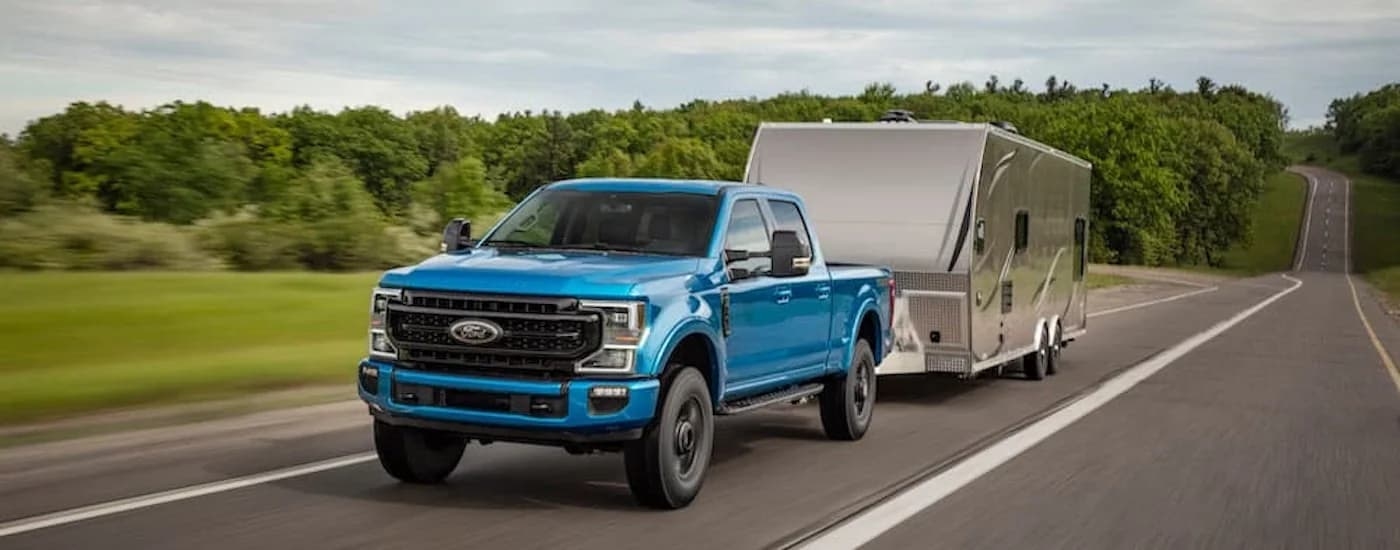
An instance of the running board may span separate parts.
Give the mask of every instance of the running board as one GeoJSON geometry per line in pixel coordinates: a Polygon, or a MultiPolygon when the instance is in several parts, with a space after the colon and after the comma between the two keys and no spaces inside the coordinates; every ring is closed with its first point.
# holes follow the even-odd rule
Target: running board
{"type": "Polygon", "coordinates": [[[722,415],[733,415],[780,403],[793,401],[819,394],[824,388],[824,384],[818,382],[795,386],[760,395],[743,398],[721,404],[715,414],[722,415]]]}

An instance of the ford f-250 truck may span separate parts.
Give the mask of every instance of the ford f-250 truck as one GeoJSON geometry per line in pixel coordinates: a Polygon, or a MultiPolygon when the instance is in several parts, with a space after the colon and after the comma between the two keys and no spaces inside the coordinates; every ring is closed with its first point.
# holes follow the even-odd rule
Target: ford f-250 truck
{"type": "Polygon", "coordinates": [[[621,451],[630,490],[639,503],[663,509],[688,506],[700,490],[712,452],[714,417],[815,396],[825,434],[835,440],[859,440],[871,425],[876,387],[875,368],[889,350],[894,289],[891,271],[880,267],[827,264],[799,195],[759,185],[701,181],[622,179],[584,179],[552,183],[529,195],[478,242],[470,240],[470,223],[457,218],[445,228],[442,253],[413,266],[386,271],[372,292],[368,356],[359,363],[359,396],[369,405],[379,462],[391,476],[409,483],[437,483],[454,471],[468,442],[513,442],[559,446],[572,453],[621,451]]]}

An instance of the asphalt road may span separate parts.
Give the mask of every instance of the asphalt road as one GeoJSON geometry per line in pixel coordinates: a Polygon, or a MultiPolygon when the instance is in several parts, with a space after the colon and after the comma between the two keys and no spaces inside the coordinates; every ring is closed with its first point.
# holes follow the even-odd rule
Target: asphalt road
{"type": "MultiPolygon", "coordinates": [[[[1400,398],[1358,314],[1345,274],[1349,256],[1345,239],[1348,184],[1340,175],[1309,169],[1315,185],[1305,254],[1299,260],[1299,289],[1172,364],[1147,381],[1062,432],[874,540],[871,548],[922,548],[929,541],[951,548],[1400,548],[1400,398]]],[[[1397,351],[1395,324],[1363,296],[1369,321],[1388,336],[1388,350],[1397,351]]]]}
{"type": "MultiPolygon", "coordinates": [[[[963,382],[883,377],[873,430],[859,443],[824,441],[813,407],[799,406],[721,419],[713,467],[700,498],[688,509],[663,514],[632,505],[617,455],[572,457],[559,450],[504,444],[471,447],[458,472],[442,487],[396,485],[371,461],[368,419],[357,403],[335,404],[168,429],[0,451],[0,534],[0,548],[759,548],[780,546],[811,534],[814,542],[857,512],[880,514],[889,501],[875,500],[954,465],[970,463],[1009,438],[1035,430],[1051,411],[1072,409],[1142,364],[1295,284],[1277,274],[1243,281],[1148,285],[1093,296],[1090,334],[1066,350],[1060,374],[1038,383],[1006,377],[963,382]],[[172,490],[167,502],[137,501],[122,512],[74,516],[80,507],[172,490]],[[264,481],[248,477],[336,457],[345,459],[315,472],[264,481]],[[239,486],[205,486],[198,497],[181,488],[240,479],[239,486]],[[31,518],[46,514],[61,522],[39,529],[31,518]]],[[[1399,547],[1400,536],[1400,399],[1354,306],[1345,274],[1345,182],[1318,171],[1297,289],[1172,362],[1136,386],[887,530],[869,530],[870,548],[1399,547]]],[[[1361,290],[1362,303],[1379,337],[1392,350],[1400,350],[1399,330],[1361,290]]]]}

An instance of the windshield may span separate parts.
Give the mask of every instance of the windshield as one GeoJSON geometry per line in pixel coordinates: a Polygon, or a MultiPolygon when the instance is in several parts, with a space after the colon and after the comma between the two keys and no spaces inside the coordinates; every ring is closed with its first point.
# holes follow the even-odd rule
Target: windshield
{"type": "Polygon", "coordinates": [[[701,256],[705,254],[715,222],[718,200],[712,196],[678,193],[609,192],[568,190],[541,191],[519,207],[483,242],[480,246],[598,250],[682,256],[701,256]]]}

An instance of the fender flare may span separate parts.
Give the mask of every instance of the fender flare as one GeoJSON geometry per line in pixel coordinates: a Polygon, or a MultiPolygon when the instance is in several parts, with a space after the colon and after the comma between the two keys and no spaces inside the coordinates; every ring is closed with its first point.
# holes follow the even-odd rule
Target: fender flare
{"type": "Polygon", "coordinates": [[[661,377],[671,356],[682,341],[689,337],[697,334],[704,338],[709,349],[712,363],[711,384],[712,400],[718,403],[724,389],[724,381],[727,377],[725,351],[721,344],[722,340],[707,320],[699,317],[687,317],[675,325],[667,335],[659,349],[655,364],[655,376],[661,377]]]}
{"type": "MultiPolygon", "coordinates": [[[[836,372],[844,372],[849,368],[859,336],[860,326],[867,314],[875,315],[877,326],[882,326],[883,320],[878,305],[878,301],[873,297],[865,297],[857,309],[858,313],[852,317],[853,320],[848,327],[842,353],[842,360],[836,372]]],[[[883,342],[876,341],[871,343],[873,352],[878,362],[881,357],[883,342]]]]}

